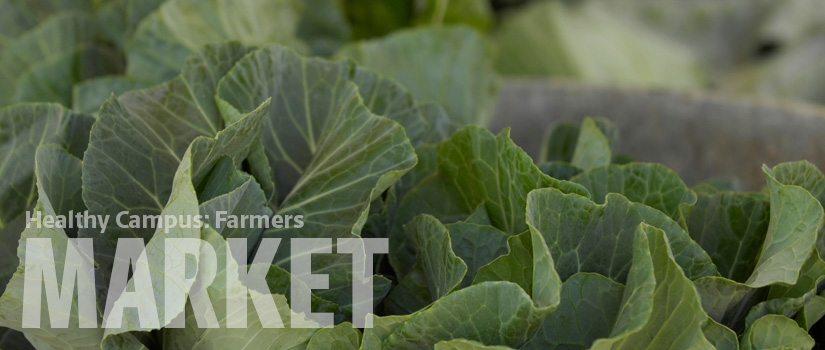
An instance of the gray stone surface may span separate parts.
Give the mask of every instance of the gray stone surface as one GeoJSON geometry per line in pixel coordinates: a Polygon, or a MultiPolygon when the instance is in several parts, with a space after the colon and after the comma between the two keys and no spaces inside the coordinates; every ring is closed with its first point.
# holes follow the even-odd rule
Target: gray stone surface
{"type": "Polygon", "coordinates": [[[772,166],[780,162],[807,159],[821,168],[825,168],[825,107],[783,101],[698,93],[683,93],[654,90],[624,89],[575,83],[526,80],[503,81],[491,129],[496,132],[510,125],[512,138],[533,157],[538,156],[545,131],[550,125],[559,121],[579,121],[587,116],[604,117],[616,122],[620,135],[620,151],[631,155],[635,160],[662,163],[677,171],[689,185],[710,179],[735,177],[740,179],[745,189],[758,189],[764,186],[765,181],[760,168],[763,163],[772,166]]]}

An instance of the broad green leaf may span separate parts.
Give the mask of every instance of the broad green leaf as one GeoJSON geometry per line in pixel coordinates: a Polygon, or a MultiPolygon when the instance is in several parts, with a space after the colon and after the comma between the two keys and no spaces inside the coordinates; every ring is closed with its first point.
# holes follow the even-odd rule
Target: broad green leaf
{"type": "Polygon", "coordinates": [[[475,341],[471,341],[462,339],[454,339],[456,340],[443,341],[435,344],[434,349],[437,350],[507,350],[512,348],[504,346],[487,346],[481,343],[475,341]]]}
{"type": "Polygon", "coordinates": [[[812,349],[815,344],[813,339],[808,335],[804,329],[798,327],[794,321],[786,317],[777,315],[767,315],[755,321],[751,327],[747,329],[742,337],[741,344],[741,350],[754,350],[783,348],[794,349],[812,349]]]}
{"type": "Polygon", "coordinates": [[[553,264],[553,260],[541,234],[532,227],[529,231],[516,236],[511,236],[508,240],[509,253],[480,268],[472,284],[477,284],[489,281],[509,281],[517,284],[529,294],[537,307],[543,308],[548,307],[552,308],[559,304],[559,290],[561,282],[553,264]]]}
{"type": "MultiPolygon", "coordinates": [[[[263,0],[172,0],[164,3],[155,11],[143,19],[135,31],[126,49],[128,65],[127,75],[152,83],[158,83],[175,77],[184,65],[188,55],[200,49],[202,45],[229,40],[237,40],[247,45],[265,45],[273,43],[291,44],[301,47],[295,36],[300,16],[301,1],[288,0],[267,1],[263,0]]],[[[216,78],[220,78],[223,74],[217,74],[216,78]]]]}
{"type": "Polygon", "coordinates": [[[570,277],[562,286],[561,302],[557,311],[547,317],[535,335],[524,348],[530,349],[557,348],[572,345],[587,349],[596,339],[610,337],[619,338],[643,328],[648,319],[653,307],[653,293],[657,284],[648,241],[643,231],[637,230],[634,238],[631,270],[628,275],[627,288],[601,275],[593,273],[578,273],[570,277]]]}
{"type": "MultiPolygon", "coordinates": [[[[368,217],[370,203],[415,165],[416,156],[402,125],[390,118],[406,121],[410,116],[411,98],[397,85],[344,61],[332,62],[321,59],[306,59],[278,45],[258,50],[241,60],[223,79],[218,89],[218,100],[225,115],[251,110],[257,101],[272,98],[273,103],[269,115],[264,119],[263,146],[273,170],[272,175],[277,188],[276,213],[280,215],[303,215],[305,226],[266,230],[264,237],[285,237],[348,238],[359,234],[368,217]],[[375,115],[369,108],[393,112],[387,118],[375,115]]],[[[329,290],[319,291],[319,296],[344,306],[351,279],[351,256],[338,254],[313,258],[314,272],[330,274],[329,290]]],[[[288,268],[290,243],[285,239],[276,258],[278,266],[288,268]]]]}
{"type": "Polygon", "coordinates": [[[622,296],[626,287],[600,275],[592,273],[577,273],[564,282],[561,288],[561,302],[557,310],[546,318],[533,338],[521,349],[561,349],[574,346],[583,349],[589,348],[596,339],[609,337],[611,333],[622,305],[622,296]]]}
{"type": "Polygon", "coordinates": [[[663,38],[660,34],[614,15],[613,11],[596,2],[590,3],[543,2],[538,1],[505,16],[495,36],[499,54],[496,61],[497,70],[505,75],[534,76],[543,76],[578,79],[598,83],[614,83],[637,86],[664,86],[676,88],[702,87],[705,81],[698,57],[686,47],[677,42],[663,38]]]}
{"type": "MultiPolygon", "coordinates": [[[[426,122],[414,107],[413,98],[399,85],[345,61],[333,62],[318,58],[304,58],[288,49],[277,46],[272,46],[257,51],[239,62],[223,79],[218,89],[218,97],[227,104],[226,109],[246,111],[253,109],[263,100],[272,97],[273,103],[269,117],[265,119],[265,130],[263,136],[263,146],[273,170],[271,176],[277,187],[279,203],[316,175],[309,169],[322,160],[333,161],[336,154],[322,154],[324,146],[330,151],[345,152],[343,146],[355,144],[356,140],[342,137],[333,139],[335,127],[355,127],[345,124],[347,117],[340,114],[345,111],[353,90],[350,81],[356,85],[363,104],[374,114],[385,116],[399,123],[406,128],[411,141],[426,130],[426,122]],[[338,141],[341,146],[323,143],[338,141]]],[[[366,137],[384,138],[376,130],[359,130],[366,137]]],[[[381,123],[386,127],[395,128],[390,121],[381,119],[381,123]]],[[[332,162],[324,165],[341,166],[340,162],[332,162]]],[[[363,123],[374,119],[361,117],[363,123]]],[[[349,162],[356,158],[344,158],[349,162]]],[[[361,153],[356,152],[351,156],[355,157],[361,153]]]]}
{"type": "Polygon", "coordinates": [[[719,192],[711,195],[699,193],[697,201],[687,217],[688,231],[693,239],[710,255],[722,276],[731,280],[744,283],[752,274],[767,232],[770,215],[770,202],[748,193],[724,192],[719,192]]]}
{"type": "MultiPolygon", "coordinates": [[[[822,223],[823,212],[820,203],[802,188],[779,182],[768,167],[763,167],[770,194],[770,211],[767,203],[757,195],[728,192],[718,192],[714,194],[699,194],[699,200],[689,215],[688,222],[690,233],[713,258],[723,276],[696,280],[696,287],[702,297],[703,307],[714,320],[736,328],[748,325],[760,316],[768,313],[791,314],[800,308],[810,297],[816,283],[816,277],[806,277],[807,270],[813,269],[818,258],[809,255],[815,250],[814,243],[822,223]],[[753,289],[772,285],[768,301],[761,304],[753,289]],[[750,304],[760,304],[743,319],[750,304]],[[791,285],[790,289],[776,285],[791,285]]],[[[777,167],[784,172],[783,179],[791,180],[786,168],[777,167]]]]}
{"type": "MultiPolygon", "coordinates": [[[[251,112],[243,119],[219,132],[215,138],[201,137],[194,140],[184,155],[173,180],[173,187],[168,202],[161,213],[163,217],[171,215],[178,217],[193,217],[200,213],[199,202],[194,185],[206,170],[211,169],[227,157],[231,159],[244,159],[248,153],[250,141],[258,134],[261,120],[268,111],[270,101],[266,101],[259,109],[251,112]]],[[[185,300],[179,304],[165,300],[169,287],[187,296],[193,284],[181,283],[165,284],[165,252],[170,238],[201,238],[201,229],[193,225],[178,225],[173,227],[159,227],[145,248],[146,260],[139,260],[137,269],[141,269],[140,264],[144,264],[151,279],[158,318],[168,314],[179,314],[185,312],[185,300]]],[[[124,333],[135,331],[150,331],[154,328],[143,326],[137,309],[127,308],[123,311],[123,319],[120,327],[109,326],[106,330],[104,342],[107,346],[117,344],[124,333]]],[[[199,266],[199,258],[186,255],[184,263],[190,266],[199,266]]],[[[107,306],[117,307],[121,300],[107,300],[107,306]]],[[[134,278],[127,283],[127,290],[133,288],[134,278]]],[[[164,318],[159,325],[161,329],[167,324],[164,318]]],[[[105,320],[107,324],[115,320],[105,320]]]]}
{"type": "Polygon", "coordinates": [[[72,109],[82,113],[96,114],[106,99],[113,94],[120,95],[128,91],[135,90],[147,87],[146,85],[133,79],[121,76],[107,76],[86,80],[73,86],[73,90],[72,109]]]}
{"type": "MultiPolygon", "coordinates": [[[[702,310],[698,294],[671,254],[667,236],[663,230],[645,224],[638,225],[637,246],[647,242],[655,280],[655,289],[652,295],[652,308],[647,316],[642,327],[634,329],[625,326],[618,326],[613,330],[610,338],[596,340],[592,348],[593,350],[607,349],[715,349],[704,336],[702,327],[707,321],[707,316],[702,310]]],[[[641,316],[637,313],[627,314],[623,309],[619,315],[618,323],[622,325],[628,318],[632,319],[641,316]]],[[[622,303],[627,305],[629,300],[626,294],[622,303]]]]}
{"type": "Polygon", "coordinates": [[[634,202],[641,203],[658,210],[678,221],[679,206],[684,203],[692,205],[691,199],[695,201],[695,195],[674,172],[662,165],[653,163],[632,163],[625,165],[610,165],[589,170],[573,177],[570,181],[583,185],[591,194],[592,199],[597,203],[602,204],[608,193],[619,193],[634,202]]]}
{"type": "Polygon", "coordinates": [[[608,194],[604,205],[598,205],[587,198],[576,194],[565,194],[555,189],[549,188],[534,191],[530,193],[527,204],[527,222],[543,235],[554,259],[556,268],[563,281],[577,272],[592,272],[599,273],[620,283],[624,282],[631,267],[632,248],[634,233],[639,223],[644,222],[664,230],[676,261],[690,278],[715,275],[716,269],[709,256],[682,229],[679,225],[662,212],[638,203],[634,203],[619,194],[608,194]]]}
{"type": "Polygon", "coordinates": [[[438,300],[428,308],[414,314],[406,321],[400,324],[384,341],[383,346],[390,348],[429,348],[442,341],[460,338],[476,341],[489,345],[501,345],[517,347],[524,343],[537,327],[549,310],[536,308],[528,295],[516,284],[508,282],[487,282],[465,288],[452,293],[438,300]]]}
{"type": "Polygon", "coordinates": [[[397,32],[380,39],[345,46],[337,55],[341,57],[349,57],[364,67],[395,79],[408,88],[419,102],[434,102],[444,107],[450,119],[460,125],[474,124],[485,125],[489,120],[497,92],[496,76],[489,58],[489,48],[483,36],[474,30],[464,27],[424,27],[397,32]]]}
{"type": "MultiPolygon", "coordinates": [[[[814,165],[806,161],[800,161],[798,162],[789,162],[779,164],[773,168],[774,173],[777,179],[780,183],[802,187],[810,193],[825,207],[825,175],[814,165]]],[[[817,241],[816,246],[820,253],[820,258],[825,258],[825,233],[821,228],[817,241]]]]}
{"type": "Polygon", "coordinates": [[[396,287],[392,289],[384,304],[385,310],[391,314],[410,314],[421,309],[451,292],[458,287],[465,275],[468,268],[464,261],[454,254],[449,232],[437,219],[428,215],[420,215],[405,226],[406,233],[414,244],[417,252],[416,263],[409,272],[401,279],[396,287]]]}
{"type": "Polygon", "coordinates": [[[327,349],[354,350],[358,349],[361,337],[361,333],[349,323],[343,323],[331,328],[319,329],[310,339],[307,345],[307,350],[323,350],[327,349]]]}
{"type": "Polygon", "coordinates": [[[796,283],[800,267],[804,264],[812,250],[817,237],[817,233],[823,223],[823,209],[819,202],[808,191],[796,186],[783,184],[775,178],[770,168],[763,166],[763,171],[766,177],[770,194],[771,207],[769,228],[758,260],[754,269],[754,273],[748,280],[748,284],[760,286],[778,282],[790,284],[796,283]]]}
{"type": "Polygon", "coordinates": [[[813,164],[807,161],[800,161],[796,162],[789,162],[778,164],[773,168],[773,172],[777,180],[781,183],[788,185],[793,185],[801,187],[807,190],[820,202],[825,202],[825,175],[813,164]]]}
{"type": "MultiPolygon", "coordinates": [[[[213,97],[217,79],[249,51],[245,46],[235,43],[208,45],[190,57],[180,76],[168,82],[148,89],[129,92],[115,98],[111,98],[102,106],[91,135],[83,166],[83,198],[91,214],[115,216],[122,211],[129,211],[131,215],[159,215],[171,193],[173,176],[191,142],[198,136],[214,137],[222,127],[221,116],[213,97]]],[[[120,237],[150,238],[155,232],[151,229],[135,229],[110,226],[104,235],[94,232],[81,232],[80,236],[96,238],[96,262],[100,264],[101,281],[106,286],[117,241],[120,237]]]]}
{"type": "Polygon", "coordinates": [[[35,183],[35,154],[38,147],[45,144],[55,144],[65,148],[76,157],[82,156],[89,138],[89,130],[94,120],[89,116],[73,113],[55,104],[23,104],[0,109],[0,153],[2,160],[0,167],[0,200],[2,204],[0,212],[0,228],[11,235],[18,234],[23,230],[5,231],[12,221],[23,215],[24,211],[32,208],[37,198],[35,183]]]}
{"type": "Polygon", "coordinates": [[[509,130],[504,130],[497,137],[485,129],[475,126],[469,126],[454,133],[452,137],[439,145],[436,154],[438,168],[434,173],[420,182],[402,198],[397,210],[390,236],[391,251],[390,260],[397,274],[403,276],[414,263],[414,252],[400,233],[400,226],[408,222],[418,213],[431,214],[443,222],[452,222],[465,219],[482,206],[488,214],[492,226],[510,235],[519,234],[527,230],[524,211],[528,193],[536,188],[549,187],[558,188],[565,192],[571,192],[587,195],[587,191],[580,185],[551,178],[540,171],[525,152],[515,145],[509,137],[509,130]]]}
{"type": "Polygon", "coordinates": [[[609,138],[603,132],[598,126],[595,120],[591,118],[585,118],[578,136],[575,148],[570,161],[571,164],[586,171],[598,167],[610,164],[612,157],[612,152],[609,138]]]}

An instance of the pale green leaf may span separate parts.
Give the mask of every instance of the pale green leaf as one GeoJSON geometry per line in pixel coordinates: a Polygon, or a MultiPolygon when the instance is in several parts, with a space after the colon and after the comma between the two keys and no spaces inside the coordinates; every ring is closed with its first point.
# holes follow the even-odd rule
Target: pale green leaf
{"type": "Polygon", "coordinates": [[[585,118],[578,136],[577,142],[570,161],[571,164],[586,171],[598,167],[610,164],[612,157],[612,151],[609,139],[598,126],[595,120],[591,118],[585,118]]]}
{"type": "Polygon", "coordinates": [[[497,79],[490,60],[488,44],[480,33],[468,28],[460,27],[425,27],[400,31],[382,38],[346,46],[336,55],[350,58],[367,68],[395,79],[408,88],[419,102],[434,102],[444,107],[450,119],[460,125],[473,124],[485,125],[490,118],[494,101],[497,94],[497,79]]]}
{"type": "Polygon", "coordinates": [[[442,341],[460,338],[476,341],[489,345],[501,345],[517,347],[524,343],[536,328],[547,313],[545,309],[537,309],[528,295],[516,284],[508,282],[486,282],[456,291],[438,300],[428,308],[412,315],[408,320],[400,324],[384,342],[384,347],[395,348],[429,348],[442,341]]]}
{"type": "Polygon", "coordinates": [[[155,11],[143,19],[135,31],[126,48],[128,65],[127,75],[153,83],[158,83],[175,77],[184,65],[188,55],[200,49],[202,45],[229,40],[237,40],[247,45],[265,45],[275,43],[291,44],[301,46],[295,36],[300,15],[301,2],[289,0],[268,1],[264,0],[172,0],[164,3],[155,11]]]}
{"type": "Polygon", "coordinates": [[[505,16],[495,36],[499,54],[496,61],[497,70],[506,75],[543,76],[578,79],[592,82],[644,86],[665,86],[675,88],[692,88],[702,87],[705,79],[699,59],[689,48],[676,41],[662,37],[659,33],[616,16],[614,11],[598,2],[574,3],[537,1],[505,16]]]}
{"type": "Polygon", "coordinates": [[[815,344],[813,339],[809,336],[805,330],[797,326],[796,322],[783,316],[775,315],[767,315],[755,321],[751,327],[747,329],[742,337],[741,344],[741,350],[756,350],[780,348],[780,347],[799,350],[812,349],[815,344]]]}
{"type": "Polygon", "coordinates": [[[758,260],[753,273],[746,283],[756,286],[761,286],[778,282],[790,284],[796,283],[800,267],[804,264],[813,248],[817,237],[817,233],[822,226],[823,220],[823,209],[819,202],[808,191],[796,186],[783,184],[774,177],[772,171],[766,166],[762,166],[766,177],[770,194],[771,207],[769,228],[758,260]]]}
{"type": "MultiPolygon", "coordinates": [[[[825,207],[825,175],[814,165],[806,161],[800,161],[798,162],[789,162],[779,164],[773,168],[774,173],[777,179],[780,183],[802,187],[810,193],[825,207]]],[[[816,246],[820,253],[820,258],[825,258],[825,232],[820,228],[816,246]]]]}

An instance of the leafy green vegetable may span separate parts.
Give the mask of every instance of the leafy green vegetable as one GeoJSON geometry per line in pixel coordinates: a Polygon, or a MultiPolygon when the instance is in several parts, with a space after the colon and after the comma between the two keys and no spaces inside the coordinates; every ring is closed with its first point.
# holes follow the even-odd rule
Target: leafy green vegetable
{"type": "MultiPolygon", "coordinates": [[[[698,87],[709,81],[699,67],[720,49],[693,49],[696,39],[637,11],[660,7],[586,2],[538,2],[504,15],[498,28],[489,2],[480,0],[372,1],[324,0],[154,0],[42,1],[0,0],[0,96],[0,242],[0,344],[1,348],[145,349],[420,349],[811,349],[825,316],[825,212],[825,175],[812,163],[801,161],[762,167],[767,186],[763,192],[741,192],[733,181],[710,181],[691,187],[665,165],[635,162],[619,150],[619,129],[607,119],[586,117],[581,125],[561,122],[546,134],[540,158],[532,159],[503,131],[496,135],[482,127],[489,119],[498,89],[494,63],[505,74],[533,74],[645,86],[698,87]],[[27,227],[26,211],[44,216],[87,211],[95,215],[204,215],[207,227],[150,227],[27,227]],[[25,278],[39,272],[26,261],[27,254],[48,255],[33,238],[49,238],[57,271],[45,281],[60,292],[72,307],[55,314],[53,304],[40,305],[41,328],[23,327],[24,297],[54,293],[25,290],[25,278]],[[301,225],[266,227],[219,225],[218,212],[233,216],[302,217],[301,225]],[[372,321],[361,325],[353,287],[361,278],[372,281],[372,321]],[[348,253],[340,239],[387,238],[389,254],[348,253]],[[138,238],[147,257],[126,268],[116,255],[121,238],[138,238]],[[147,322],[127,300],[144,275],[154,288],[142,295],[158,322],[147,322]],[[332,241],[331,252],[293,257],[295,237],[332,241]],[[163,257],[167,250],[183,250],[169,238],[201,239],[213,249],[171,258],[163,257]],[[79,261],[94,268],[94,283],[63,280],[64,270],[79,261]],[[303,299],[313,313],[329,313],[334,324],[322,329],[313,317],[289,308],[303,299]],[[189,278],[167,282],[167,267],[183,265],[189,278]],[[327,284],[302,281],[294,267],[306,267],[327,284]],[[255,315],[263,302],[269,316],[279,316],[285,328],[255,315]],[[76,238],[92,238],[94,251],[82,251],[76,238]],[[246,313],[246,327],[230,327],[233,317],[246,313]],[[97,303],[92,312],[80,307],[92,294],[97,303]],[[52,318],[68,318],[68,329],[51,325],[52,318]],[[111,280],[128,282],[124,290],[112,290],[111,280]],[[125,306],[123,315],[108,316],[111,307],[125,306]],[[235,238],[246,239],[247,247],[230,247],[235,238]],[[205,328],[203,320],[216,321],[218,328],[205,328]],[[242,278],[241,270],[261,278],[242,278]]],[[[663,9],[662,19],[684,18],[663,9]]]]}

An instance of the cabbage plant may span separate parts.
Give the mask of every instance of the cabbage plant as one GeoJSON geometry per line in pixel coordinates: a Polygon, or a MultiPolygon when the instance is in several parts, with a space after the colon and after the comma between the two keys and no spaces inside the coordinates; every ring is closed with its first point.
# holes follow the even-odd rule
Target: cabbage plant
{"type": "MultiPolygon", "coordinates": [[[[637,162],[618,152],[619,132],[608,120],[588,118],[580,125],[560,124],[549,132],[541,157],[534,160],[511,140],[507,129],[496,135],[475,124],[486,119],[497,81],[472,30],[443,28],[409,32],[343,49],[337,60],[305,56],[281,44],[257,47],[238,42],[207,44],[187,57],[178,76],[157,85],[108,97],[93,117],[52,103],[17,104],[0,110],[2,229],[0,320],[4,348],[150,349],[295,348],[322,349],[739,349],[813,348],[815,341],[808,333],[825,314],[823,212],[825,174],[806,161],[764,166],[765,189],[742,193],[726,182],[709,182],[690,187],[664,165],[637,162]],[[335,323],[329,328],[300,328],[307,315],[289,311],[301,282],[292,273],[296,257],[289,255],[291,238],[345,239],[389,238],[388,251],[370,264],[374,318],[360,329],[352,289],[357,259],[339,254],[314,254],[309,268],[328,277],[328,285],[309,289],[311,311],[330,314],[335,323]],[[167,230],[146,227],[72,228],[25,227],[30,217],[84,212],[113,217],[123,211],[141,215],[251,215],[303,217],[303,225],[267,228],[211,225],[167,230]],[[145,272],[154,285],[151,307],[159,315],[178,315],[179,320],[146,325],[138,312],[124,312],[119,326],[102,328],[106,307],[124,303],[139,271],[118,271],[118,241],[127,237],[145,242],[145,272]],[[42,289],[41,328],[23,327],[27,275],[43,273],[27,267],[27,249],[38,237],[50,240],[57,274],[45,280],[71,300],[66,328],[54,327],[48,286],[42,289]],[[224,282],[241,267],[232,259],[245,254],[266,277],[264,285],[249,286],[247,327],[227,327],[232,315],[226,307],[233,292],[224,282]],[[170,239],[201,238],[214,248],[214,254],[189,256],[185,263],[198,267],[193,284],[164,283],[169,262],[161,257],[170,239]],[[417,48],[414,54],[430,58],[466,54],[476,70],[452,70],[454,77],[415,75],[423,61],[387,63],[417,48]],[[63,278],[76,238],[93,238],[94,286],[63,278]],[[285,326],[272,328],[254,314],[261,297],[276,306],[285,326]],[[202,328],[195,300],[211,302],[219,328],[202,328]],[[429,31],[455,37],[455,46],[428,46],[429,31]],[[79,312],[82,295],[96,296],[96,313],[90,318],[79,312]],[[130,279],[127,290],[110,290],[112,279],[130,279]],[[246,238],[247,249],[231,249],[232,239],[246,238]],[[163,290],[172,288],[190,299],[167,298],[163,290]],[[200,273],[211,269],[219,277],[211,281],[200,273]],[[282,247],[268,245],[272,238],[280,238],[282,247]]],[[[447,72],[455,61],[436,60],[429,67],[447,72]]]]}

